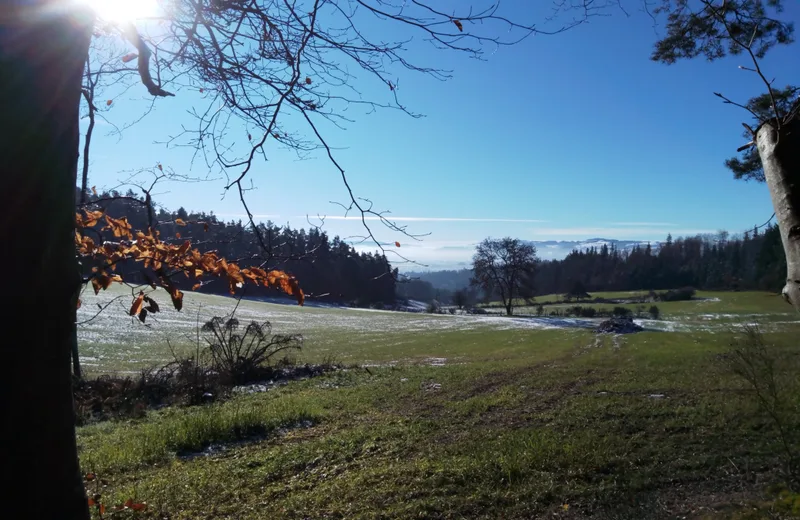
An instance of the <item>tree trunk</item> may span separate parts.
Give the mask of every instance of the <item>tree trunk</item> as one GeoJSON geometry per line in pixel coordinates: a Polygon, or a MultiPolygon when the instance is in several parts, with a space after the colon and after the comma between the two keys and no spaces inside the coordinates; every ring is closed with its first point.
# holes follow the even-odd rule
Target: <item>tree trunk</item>
{"type": "Polygon", "coordinates": [[[79,101],[83,69],[94,19],[78,2],[0,0],[0,151],[3,188],[0,204],[0,242],[5,252],[3,256],[5,302],[2,313],[6,329],[2,347],[3,364],[0,457],[5,507],[20,509],[8,518],[65,519],[89,519],[89,514],[77,456],[69,354],[75,333],[74,312],[80,281],[74,243],[75,177],[79,138],[78,129],[79,101]]]}
{"type": "Polygon", "coordinates": [[[777,219],[787,263],[787,280],[782,292],[785,299],[800,312],[800,117],[796,116],[791,120],[779,128],[774,121],[766,122],[760,126],[756,133],[756,142],[777,219]]]}

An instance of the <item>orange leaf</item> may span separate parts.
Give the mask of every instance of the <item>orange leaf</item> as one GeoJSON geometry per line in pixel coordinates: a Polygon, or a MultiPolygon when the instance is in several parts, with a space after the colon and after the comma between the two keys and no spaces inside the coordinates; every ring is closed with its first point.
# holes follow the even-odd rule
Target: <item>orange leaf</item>
{"type": "Polygon", "coordinates": [[[194,285],[193,284],[192,291],[195,291],[199,289],[202,285],[201,283],[198,283],[194,285]]]}
{"type": "Polygon", "coordinates": [[[204,228],[204,232],[208,232],[209,231],[209,227],[208,223],[204,223],[203,228],[204,228]]]}
{"type": "Polygon", "coordinates": [[[185,221],[184,221],[180,218],[176,218],[174,223],[180,226],[184,226],[186,225],[185,221]]]}
{"type": "Polygon", "coordinates": [[[142,310],[143,305],[144,301],[144,292],[140,291],[139,295],[137,296],[132,305],[129,312],[129,315],[132,316],[138,315],[142,310]]]}
{"type": "Polygon", "coordinates": [[[90,472],[85,475],[85,480],[89,481],[93,481],[96,477],[96,475],[95,474],[90,472]]]}
{"type": "Polygon", "coordinates": [[[137,511],[142,511],[146,509],[147,505],[143,502],[144,503],[133,503],[130,507],[132,510],[137,511]]]}
{"type": "Polygon", "coordinates": [[[97,295],[101,289],[101,285],[98,279],[96,278],[92,278],[91,282],[95,293],[97,295]]]}
{"type": "Polygon", "coordinates": [[[263,285],[277,289],[278,289],[289,295],[295,296],[300,306],[304,305],[304,296],[303,292],[300,288],[296,278],[282,271],[274,270],[267,273],[266,279],[263,285]]]}
{"type": "Polygon", "coordinates": [[[95,505],[96,503],[93,498],[88,498],[88,506],[91,507],[95,505]]]}
{"type": "Polygon", "coordinates": [[[176,232],[175,236],[178,240],[179,239],[181,238],[181,234],[178,232],[176,232]]]}
{"type": "Polygon", "coordinates": [[[104,504],[99,504],[99,511],[101,515],[104,514],[106,509],[104,504]]]}
{"type": "Polygon", "coordinates": [[[395,246],[399,248],[400,246],[401,248],[401,245],[398,240],[397,242],[396,240],[395,245],[395,246]]]}
{"type": "Polygon", "coordinates": [[[107,99],[106,105],[109,106],[113,103],[113,100],[109,99],[108,101],[107,99]]]}
{"type": "Polygon", "coordinates": [[[313,82],[312,81],[310,77],[306,77],[305,79],[305,83],[309,85],[313,82]]]}
{"type": "Polygon", "coordinates": [[[124,503],[124,507],[131,508],[133,504],[134,503],[132,498],[130,498],[124,503]]]}
{"type": "Polygon", "coordinates": [[[122,57],[121,59],[123,63],[127,63],[137,58],[139,56],[135,53],[129,53],[122,57]]]}
{"type": "Polygon", "coordinates": [[[463,32],[463,25],[460,20],[456,19],[454,19],[453,22],[456,26],[460,32],[463,32]]]}
{"type": "Polygon", "coordinates": [[[132,239],[131,226],[127,221],[127,217],[122,217],[118,219],[113,218],[106,215],[105,218],[107,225],[103,229],[107,229],[112,231],[115,237],[123,237],[128,239],[132,239]]]}
{"type": "Polygon", "coordinates": [[[190,248],[191,247],[191,243],[187,240],[180,247],[176,252],[177,256],[181,256],[185,255],[190,248]]]}
{"type": "Polygon", "coordinates": [[[170,293],[171,298],[174,306],[176,310],[180,311],[182,308],[183,293],[177,289],[173,289],[170,293]]]}
{"type": "Polygon", "coordinates": [[[82,303],[80,299],[77,300],[76,309],[80,309],[82,303]]]}

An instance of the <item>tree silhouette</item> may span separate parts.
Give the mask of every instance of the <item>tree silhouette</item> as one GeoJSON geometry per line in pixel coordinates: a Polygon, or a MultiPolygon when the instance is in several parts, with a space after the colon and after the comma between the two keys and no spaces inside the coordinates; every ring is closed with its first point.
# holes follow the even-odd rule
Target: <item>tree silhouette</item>
{"type": "Polygon", "coordinates": [[[538,263],[535,246],[524,243],[517,239],[507,237],[502,239],[484,239],[477,247],[473,259],[473,274],[472,285],[479,287],[487,294],[495,293],[499,295],[508,316],[512,316],[516,298],[521,297],[529,298],[532,291],[532,282],[538,263]]]}

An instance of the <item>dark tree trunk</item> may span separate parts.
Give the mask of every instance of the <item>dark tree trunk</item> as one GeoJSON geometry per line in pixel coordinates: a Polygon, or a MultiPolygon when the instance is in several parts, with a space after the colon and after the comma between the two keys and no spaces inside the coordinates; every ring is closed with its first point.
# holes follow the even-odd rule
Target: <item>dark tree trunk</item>
{"type": "Polygon", "coordinates": [[[786,283],[782,291],[784,297],[800,312],[800,116],[796,115],[792,120],[778,128],[777,124],[773,121],[762,124],[756,132],[756,142],[779,226],[783,246],[786,256],[787,268],[786,283]]]}
{"type": "Polygon", "coordinates": [[[4,290],[3,318],[6,329],[1,348],[3,365],[0,454],[5,514],[9,507],[20,510],[7,518],[66,519],[88,519],[89,515],[78,462],[70,370],[70,353],[75,330],[74,315],[79,281],[74,242],[75,176],[79,142],[78,123],[82,73],[91,35],[93,19],[77,2],[0,0],[0,167],[3,185],[0,204],[0,244],[3,248],[4,290]]]}

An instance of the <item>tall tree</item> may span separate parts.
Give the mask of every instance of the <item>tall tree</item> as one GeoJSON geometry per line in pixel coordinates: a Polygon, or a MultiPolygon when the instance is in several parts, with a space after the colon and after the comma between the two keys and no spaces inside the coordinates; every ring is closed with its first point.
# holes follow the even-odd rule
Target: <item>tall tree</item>
{"type": "Polygon", "coordinates": [[[501,298],[507,315],[512,316],[516,297],[528,297],[532,292],[532,283],[538,263],[535,246],[510,237],[501,239],[495,239],[487,238],[479,244],[473,257],[473,274],[472,285],[479,287],[487,293],[497,293],[501,298]]]}
{"type": "Polygon", "coordinates": [[[4,306],[4,316],[17,330],[26,331],[25,338],[3,341],[2,413],[2,470],[5,494],[17,498],[22,515],[6,512],[16,518],[88,518],[88,510],[78,463],[71,389],[70,348],[75,329],[74,314],[80,280],[74,245],[75,193],[79,139],[78,115],[82,76],[92,30],[93,16],[76,2],[69,11],[60,8],[60,2],[5,2],[0,3],[0,112],[3,118],[0,133],[5,200],[0,206],[0,243],[14,255],[3,255],[4,272],[11,273],[4,288],[16,298],[13,305],[4,306]],[[46,490],[47,500],[42,499],[41,490],[46,490]],[[38,230],[33,240],[31,229],[38,230]]]}

